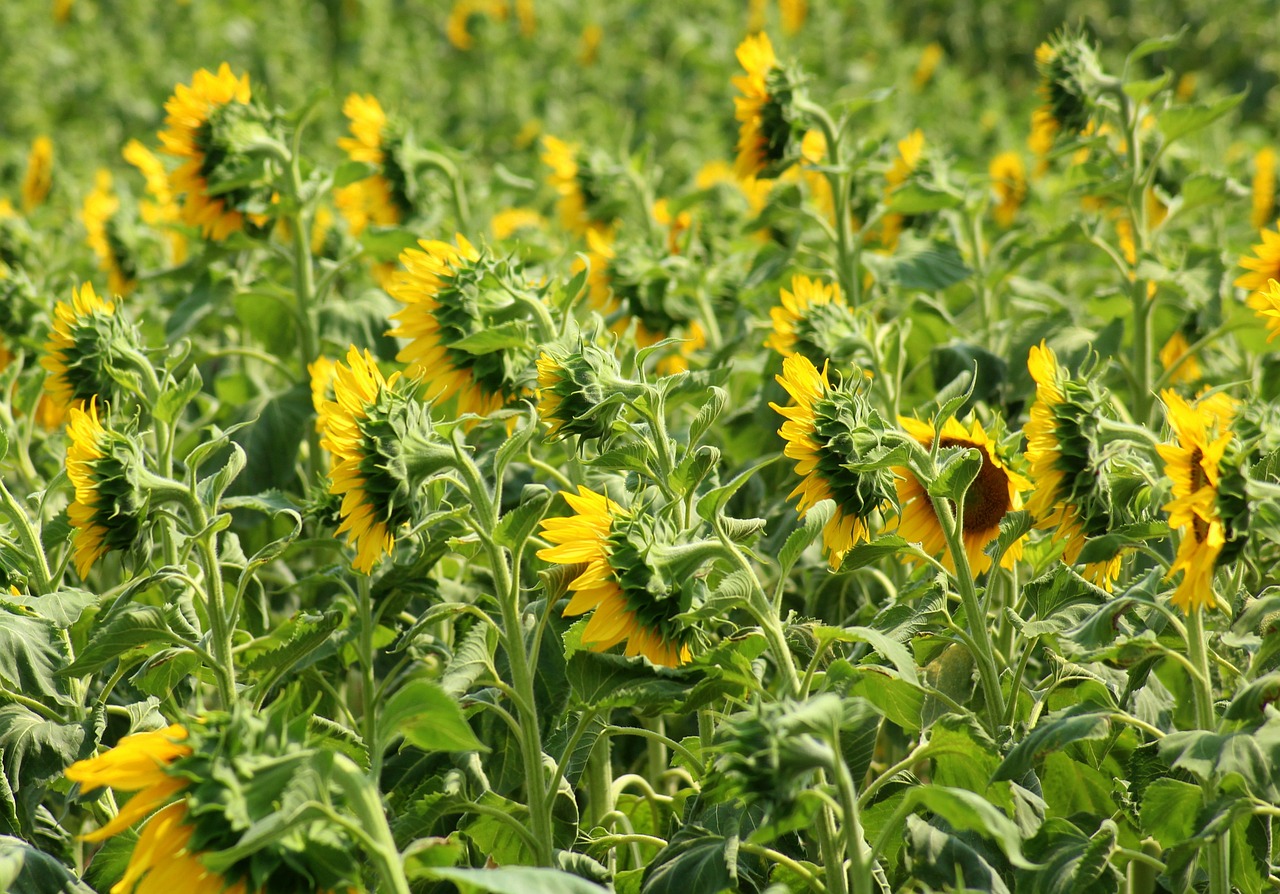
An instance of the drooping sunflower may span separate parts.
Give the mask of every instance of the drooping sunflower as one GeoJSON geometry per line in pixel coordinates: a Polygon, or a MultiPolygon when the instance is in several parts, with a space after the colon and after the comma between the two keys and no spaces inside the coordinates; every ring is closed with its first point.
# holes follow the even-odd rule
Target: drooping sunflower
{"type": "Polygon", "coordinates": [[[129,439],[104,428],[99,419],[96,398],[90,398],[87,410],[75,405],[70,408],[68,425],[67,474],[75,489],[73,502],[68,506],[68,517],[76,533],[74,539],[74,560],[81,579],[86,578],[93,563],[108,551],[131,549],[142,532],[145,500],[134,480],[142,461],[129,439]]]}
{"type": "Polygon", "coordinates": [[[159,134],[163,152],[185,160],[170,175],[171,188],[181,199],[181,215],[186,224],[199,227],[206,238],[220,240],[245,228],[246,218],[245,208],[256,201],[264,205],[269,197],[253,186],[223,187],[222,180],[232,181],[243,165],[243,155],[235,146],[253,130],[260,130],[268,115],[252,106],[249,75],[236,76],[224,61],[216,74],[202,68],[194,74],[191,85],[178,84],[171,98],[165,104],[167,129],[159,134]],[[216,186],[220,190],[214,195],[210,188],[216,186]]]}
{"type": "Polygon", "coordinates": [[[1268,342],[1274,340],[1280,333],[1280,283],[1275,279],[1269,279],[1265,287],[1265,291],[1254,291],[1247,300],[1248,305],[1264,323],[1269,333],[1268,342]]]}
{"type": "Polygon", "coordinates": [[[526,289],[506,267],[458,233],[455,246],[439,241],[419,241],[422,250],[410,249],[400,254],[402,268],[393,277],[387,293],[406,306],[390,317],[398,326],[388,334],[410,340],[396,358],[408,364],[407,375],[424,381],[430,400],[446,401],[456,397],[459,414],[486,415],[527,394],[533,378],[533,347],[525,344],[475,351],[457,347],[463,340],[501,325],[528,326],[531,307],[511,297],[510,292],[526,289]]]}
{"type": "Polygon", "coordinates": [[[800,353],[815,363],[828,358],[840,358],[838,366],[855,359],[853,343],[858,339],[858,323],[853,311],[848,307],[837,283],[827,283],[801,275],[792,277],[790,290],[780,289],[780,305],[769,309],[773,327],[764,344],[785,357],[800,353]]]}
{"type": "Polygon", "coordinates": [[[116,302],[99,297],[88,282],[73,290],[71,303],[59,301],[54,308],[54,322],[46,342],[41,364],[50,374],[45,380],[44,389],[56,407],[64,409],[87,402],[96,396],[111,403],[119,393],[119,386],[109,370],[119,362],[120,349],[131,347],[139,341],[137,331],[118,313],[116,302]]]}
{"type": "Polygon", "coordinates": [[[1041,107],[1052,118],[1058,129],[1070,134],[1081,133],[1090,121],[1091,113],[1090,81],[1101,71],[1093,47],[1083,35],[1064,32],[1039,45],[1035,53],[1036,66],[1041,78],[1039,92],[1045,104],[1041,107]]]}
{"type": "Polygon", "coordinates": [[[1276,190],[1276,152],[1269,147],[1264,147],[1255,156],[1251,194],[1252,200],[1251,227],[1260,230],[1273,221],[1274,217],[1276,190]]]}
{"type": "Polygon", "coordinates": [[[86,197],[80,215],[88,235],[88,243],[98,259],[100,269],[108,274],[108,290],[115,295],[125,296],[131,292],[136,285],[136,265],[129,250],[121,238],[115,216],[120,206],[119,198],[112,192],[112,177],[107,169],[98,169],[95,178],[95,187],[86,197]]]}
{"type": "Polygon", "coordinates": [[[45,201],[51,188],[54,157],[54,147],[50,138],[42,135],[34,139],[30,152],[21,192],[23,213],[28,214],[45,201]]]}
{"type": "Polygon", "coordinates": [[[1158,445],[1157,450],[1165,462],[1165,474],[1171,479],[1173,499],[1163,508],[1169,513],[1169,524],[1181,533],[1178,551],[1168,576],[1184,573],[1171,599],[1171,603],[1186,614],[1214,606],[1213,574],[1227,540],[1227,533],[1219,507],[1219,487],[1222,477],[1221,463],[1234,437],[1230,425],[1235,406],[1228,400],[1201,400],[1192,405],[1171,389],[1161,393],[1175,437],[1175,443],[1158,445]]]}
{"type": "MultiPolygon", "coordinates": [[[[1001,522],[1007,514],[1023,508],[1022,493],[1030,488],[1030,483],[1011,468],[979,421],[975,419],[969,428],[951,417],[942,425],[939,447],[977,448],[982,455],[982,466],[965,497],[963,516],[960,523],[965,552],[972,572],[975,576],[990,570],[991,560],[984,550],[998,536],[1001,522]]],[[[919,542],[924,552],[935,555],[942,553],[941,563],[950,570],[955,571],[954,560],[946,546],[945,536],[931,499],[922,483],[909,469],[899,468],[897,486],[898,501],[901,511],[898,534],[911,542],[919,542]]],[[[927,448],[932,447],[935,426],[918,420],[900,417],[899,422],[905,431],[927,448]]],[[[1022,556],[1023,542],[1020,538],[1003,554],[1002,567],[1011,567],[1022,556]]]]}
{"type": "MultiPolygon", "coordinates": [[[[1110,495],[1095,445],[1095,426],[1102,401],[1085,386],[1068,379],[1053,351],[1043,343],[1030,349],[1028,367],[1036,386],[1036,396],[1023,431],[1027,441],[1026,457],[1034,490],[1026,506],[1040,529],[1053,529],[1053,539],[1063,545],[1063,562],[1075,564],[1089,537],[1106,533],[1111,528],[1110,495]]],[[[1085,565],[1084,576],[1109,591],[1120,570],[1122,555],[1118,553],[1107,561],[1085,565]]]]}
{"type": "Polygon", "coordinates": [[[143,175],[147,194],[150,198],[139,202],[139,212],[144,222],[150,226],[163,229],[170,248],[171,259],[174,264],[181,264],[187,257],[187,236],[174,226],[181,220],[181,211],[170,184],[169,175],[161,161],[144,145],[136,139],[130,141],[123,150],[123,158],[143,175]]]}
{"type": "Polygon", "coordinates": [[[393,226],[413,213],[409,176],[401,159],[403,139],[374,96],[353,94],[346,98],[343,108],[352,136],[339,139],[338,143],[352,161],[364,162],[378,167],[377,173],[334,190],[334,202],[347,221],[353,236],[360,236],[370,224],[381,226],[393,226]]]}
{"type": "Polygon", "coordinates": [[[1011,227],[1027,195],[1026,169],[1020,154],[1012,150],[995,155],[990,164],[989,172],[996,201],[993,211],[994,216],[998,225],[1005,228],[1011,227]]]}
{"type": "Polygon", "coordinates": [[[1262,242],[1251,247],[1255,257],[1241,257],[1239,265],[1250,272],[1239,276],[1234,282],[1235,286],[1254,292],[1266,292],[1270,280],[1280,280],[1280,226],[1275,230],[1261,229],[1262,242]]]}
{"type": "Polygon", "coordinates": [[[821,373],[804,354],[794,353],[783,361],[783,373],[775,378],[792,397],[793,405],[784,408],[772,403],[770,407],[786,418],[778,433],[786,442],[783,455],[796,461],[795,472],[803,478],[787,498],[799,496],[797,509],[802,519],[816,503],[829,498],[836,503],[835,513],[823,528],[823,545],[832,571],[838,569],[845,554],[860,541],[869,539],[872,519],[893,502],[893,475],[887,468],[866,472],[852,472],[847,464],[861,462],[881,445],[881,439],[887,427],[868,402],[857,379],[834,388],[830,383],[825,366],[821,373]]]}
{"type": "Polygon", "coordinates": [[[369,351],[362,353],[353,345],[348,352],[346,364],[337,364],[333,376],[334,401],[325,403],[321,415],[325,423],[321,445],[333,455],[330,493],[342,496],[341,523],[335,534],[347,534],[348,543],[356,548],[352,566],[368,575],[379,560],[394,549],[396,532],[412,520],[417,486],[452,461],[452,450],[435,434],[426,405],[414,398],[412,385],[397,372],[385,379],[369,351]]]}
{"type": "Polygon", "coordinates": [[[740,122],[735,171],[739,179],[776,177],[796,160],[802,129],[795,103],[799,89],[799,77],[779,64],[767,34],[762,32],[746,37],[735,52],[746,74],[733,77],[732,82],[742,95],[734,98],[736,119],[740,122]]]}
{"type": "Polygon", "coordinates": [[[586,564],[585,568],[568,586],[573,595],[563,614],[568,617],[594,612],[582,635],[582,643],[592,650],[602,652],[624,642],[627,657],[642,655],[656,665],[675,667],[691,659],[688,636],[674,616],[687,609],[681,598],[680,581],[671,583],[672,590],[660,594],[647,587],[645,554],[649,532],[643,519],[633,515],[613,501],[580,485],[577,494],[562,494],[576,515],[542,520],[543,535],[552,545],[536,553],[545,561],[567,565],[586,564]]]}

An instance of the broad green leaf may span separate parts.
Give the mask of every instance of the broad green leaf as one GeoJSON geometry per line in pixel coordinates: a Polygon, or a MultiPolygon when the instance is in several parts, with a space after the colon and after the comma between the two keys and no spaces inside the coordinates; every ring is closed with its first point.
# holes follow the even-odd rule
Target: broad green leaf
{"type": "Polygon", "coordinates": [[[734,852],[730,852],[730,842],[723,836],[710,834],[691,826],[685,826],[646,868],[641,894],[719,894],[727,890],[738,890],[738,872],[734,852]]]}
{"type": "Polygon", "coordinates": [[[819,644],[830,642],[855,642],[866,643],[880,656],[890,661],[901,677],[913,684],[918,682],[916,664],[913,656],[907,647],[879,631],[864,627],[834,627],[825,625],[813,628],[813,635],[819,644]]]}
{"type": "MultiPolygon", "coordinates": [[[[274,489],[287,490],[294,487],[297,474],[296,462],[300,445],[314,419],[314,412],[309,386],[300,384],[252,405],[250,412],[258,417],[255,422],[238,433],[237,441],[254,461],[236,483],[236,492],[254,494],[274,489]]],[[[231,483],[228,478],[222,485],[224,490],[231,483]]],[[[219,495],[223,492],[215,488],[214,493],[219,495]]]]}
{"type": "Polygon", "coordinates": [[[454,883],[462,894],[474,894],[479,891],[485,894],[606,894],[607,889],[574,875],[554,869],[538,868],[523,866],[506,866],[493,869],[451,868],[438,868],[430,870],[429,876],[454,883]]]}
{"type": "Polygon", "coordinates": [[[58,679],[57,670],[66,660],[66,650],[54,623],[36,615],[36,609],[10,602],[16,597],[0,597],[0,687],[51,704],[69,706],[73,703],[63,680],[58,679]]]}
{"type": "Polygon", "coordinates": [[[62,669],[61,673],[70,676],[83,676],[101,669],[113,660],[132,650],[148,651],[157,646],[184,639],[175,631],[187,628],[177,605],[170,604],[163,607],[132,603],[113,611],[106,623],[92,630],[87,644],[71,664],[62,669]]]}
{"type": "Polygon", "coordinates": [[[1239,773],[1254,796],[1273,801],[1280,792],[1276,778],[1277,759],[1280,755],[1276,740],[1280,721],[1273,720],[1255,733],[1241,732],[1223,734],[1201,730],[1174,732],[1159,741],[1160,756],[1173,767],[1185,770],[1204,782],[1229,773],[1239,773]]]}
{"type": "Polygon", "coordinates": [[[571,687],[572,697],[578,704],[595,708],[670,705],[679,701],[692,687],[696,681],[691,673],[657,667],[618,655],[579,651],[566,662],[566,675],[571,687]]]}
{"type": "Polygon", "coordinates": [[[874,667],[850,665],[852,680],[846,691],[847,696],[866,698],[890,721],[909,732],[917,732],[921,729],[923,708],[926,696],[921,688],[903,679],[892,677],[880,669],[874,667]]]}
{"type": "Polygon", "coordinates": [[[1153,54],[1170,50],[1176,47],[1185,35],[1188,29],[1186,24],[1176,32],[1158,37],[1144,39],[1133,48],[1126,57],[1125,64],[1126,69],[1134,63],[1153,54]]]}
{"type": "Polygon", "coordinates": [[[902,214],[911,215],[958,207],[963,203],[963,196],[928,183],[916,181],[912,181],[902,185],[890,197],[888,207],[890,211],[902,214]]]}
{"type": "Polygon", "coordinates": [[[441,680],[441,686],[446,693],[455,697],[462,696],[482,677],[490,670],[497,643],[497,631],[490,623],[476,623],[463,637],[456,647],[441,680]]]}
{"type": "Polygon", "coordinates": [[[54,857],[39,850],[16,838],[0,835],[0,891],[4,894],[94,894],[93,890],[76,877],[54,857]]]}
{"type": "Polygon", "coordinates": [[[1028,845],[1028,851],[1043,865],[1036,871],[1018,871],[1016,891],[1028,894],[1113,894],[1118,891],[1121,880],[1120,874],[1109,862],[1118,844],[1118,828],[1110,819],[1103,820],[1091,837],[1066,820],[1050,817],[1028,845]]]}
{"type": "Polygon", "coordinates": [[[347,160],[337,166],[333,175],[333,188],[341,188],[370,177],[378,173],[378,167],[367,162],[347,160]]]}
{"type": "Polygon", "coordinates": [[[1136,102],[1143,102],[1169,85],[1172,79],[1172,73],[1166,70],[1163,74],[1154,78],[1128,82],[1122,87],[1125,93],[1136,102]]]}
{"type": "Polygon", "coordinates": [[[927,486],[930,497],[943,497],[959,504],[983,467],[984,460],[981,451],[973,448],[955,447],[942,447],[939,453],[939,464],[936,477],[927,486]]]}
{"type": "Polygon", "coordinates": [[[713,385],[709,390],[707,400],[699,409],[689,428],[689,438],[688,442],[690,446],[697,445],[703,436],[719,417],[727,405],[729,398],[728,392],[724,389],[713,385]]]}
{"type": "Polygon", "coordinates": [[[1157,125],[1166,142],[1169,143],[1202,129],[1230,112],[1242,102],[1248,91],[1239,92],[1213,101],[1173,106],[1159,113],[1157,117],[1157,125]]]}
{"type": "Polygon", "coordinates": [[[92,735],[95,719],[92,715],[85,723],[64,723],[44,718],[20,704],[0,705],[0,768],[8,777],[16,792],[20,793],[24,785],[59,777],[68,766],[91,753],[96,745],[96,737],[92,735]]]}
{"type": "Polygon", "coordinates": [[[897,250],[891,255],[884,256],[872,253],[863,253],[862,260],[878,281],[886,285],[896,285],[906,290],[942,291],[970,276],[971,271],[965,264],[957,248],[952,244],[939,241],[930,241],[904,235],[897,250]]]}
{"type": "Polygon", "coordinates": [[[778,561],[780,568],[780,575],[787,576],[803,552],[819,535],[824,527],[834,515],[836,507],[834,500],[825,499],[810,507],[799,527],[790,533],[778,555],[778,561]]]}
{"type": "Polygon", "coordinates": [[[994,781],[1019,779],[1034,768],[1036,760],[1048,752],[1059,750],[1075,742],[1102,738],[1109,734],[1111,727],[1110,721],[1105,713],[1099,713],[1093,705],[1081,704],[1046,717],[1012,749],[993,775],[994,781]]]}
{"type": "Polygon", "coordinates": [[[1142,829],[1145,834],[1156,839],[1165,848],[1169,848],[1190,838],[1195,830],[1195,819],[1203,804],[1203,791],[1199,786],[1169,778],[1153,781],[1144,792],[1140,814],[1142,829]]]}
{"type": "Polygon", "coordinates": [[[885,557],[896,554],[908,546],[908,541],[896,534],[889,534],[875,540],[860,543],[847,552],[841,562],[841,571],[851,571],[874,563],[885,557]]]}
{"type": "Polygon", "coordinates": [[[553,493],[542,484],[528,484],[522,489],[518,503],[504,514],[494,533],[495,540],[501,545],[513,550],[525,544],[545,514],[552,501],[553,493]]]}
{"type": "Polygon", "coordinates": [[[929,747],[933,762],[932,782],[939,785],[966,790],[983,796],[994,805],[1004,811],[1012,811],[1013,803],[1008,783],[991,782],[1000,763],[999,752],[986,734],[972,722],[955,715],[949,715],[940,719],[929,729],[929,747]]]}
{"type": "Polygon", "coordinates": [[[378,718],[378,735],[380,742],[385,743],[398,733],[410,744],[425,751],[489,751],[488,747],[477,739],[457,702],[436,683],[428,680],[416,679],[403,686],[382,705],[378,718]]]}
{"type": "Polygon", "coordinates": [[[1005,873],[991,864],[998,861],[998,854],[987,851],[978,841],[952,834],[912,814],[907,817],[907,838],[913,875],[921,882],[936,887],[931,890],[945,890],[960,885],[960,890],[967,892],[987,892],[991,894],[1010,894],[1010,889],[1002,878],[1005,873]]]}
{"type": "Polygon", "coordinates": [[[1035,864],[1023,858],[1021,834],[1015,824],[1002,812],[981,795],[967,790],[936,785],[929,785],[910,789],[905,802],[913,807],[920,806],[943,818],[956,830],[976,832],[990,838],[998,844],[1011,864],[1020,868],[1035,868],[1035,864]]]}

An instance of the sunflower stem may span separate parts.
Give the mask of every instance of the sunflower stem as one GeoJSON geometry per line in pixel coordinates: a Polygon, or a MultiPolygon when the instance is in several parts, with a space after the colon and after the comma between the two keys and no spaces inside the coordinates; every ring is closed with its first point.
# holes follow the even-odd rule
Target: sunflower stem
{"type": "Polygon", "coordinates": [[[839,729],[838,724],[832,732],[833,751],[836,757],[834,769],[839,800],[841,805],[848,864],[848,887],[852,894],[871,894],[870,866],[864,860],[866,845],[860,819],[859,804],[853,778],[841,754],[839,729]]]}
{"type": "Polygon", "coordinates": [[[379,791],[352,761],[343,754],[334,752],[333,757],[333,772],[359,822],[358,829],[363,832],[371,851],[370,856],[387,889],[395,894],[411,894],[401,859],[385,815],[379,791]]]}
{"type": "MultiPolygon", "coordinates": [[[[1193,691],[1197,725],[1201,730],[1215,731],[1217,726],[1212,687],[1212,678],[1205,635],[1202,610],[1192,609],[1186,627],[1188,654],[1192,664],[1197,668],[1198,673],[1192,676],[1193,691]]],[[[1209,871],[1209,894],[1230,894],[1230,828],[1207,844],[1209,871]]],[[[1203,786],[1203,796],[1206,804],[1213,801],[1219,780],[1215,777],[1207,780],[1203,786]]]]}
{"type": "Polygon", "coordinates": [[[383,752],[377,733],[374,664],[374,623],[370,577],[362,574],[357,579],[357,608],[360,625],[359,647],[362,676],[362,735],[369,754],[370,767],[369,776],[376,788],[380,786],[383,752]]]}
{"type": "MultiPolygon", "coordinates": [[[[308,365],[316,361],[318,357],[317,338],[311,312],[316,292],[309,235],[311,222],[304,203],[300,153],[294,151],[287,154],[288,184],[297,209],[289,217],[293,240],[294,287],[297,305],[296,310],[300,328],[300,346],[302,357],[300,375],[303,388],[310,388],[308,365]]],[[[313,482],[321,470],[320,434],[313,426],[307,426],[308,453],[307,462],[308,483],[313,482]]]]}

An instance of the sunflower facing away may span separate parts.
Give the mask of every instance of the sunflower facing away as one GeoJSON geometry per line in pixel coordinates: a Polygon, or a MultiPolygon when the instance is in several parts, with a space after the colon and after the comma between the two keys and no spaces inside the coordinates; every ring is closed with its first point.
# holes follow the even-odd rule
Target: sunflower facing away
{"type": "Polygon", "coordinates": [[[22,206],[24,213],[28,214],[45,201],[51,188],[54,156],[53,142],[46,136],[39,136],[33,141],[22,185],[22,206]]]}
{"type": "Polygon", "coordinates": [[[1195,354],[1189,354],[1190,345],[1184,332],[1179,329],[1174,332],[1158,353],[1158,357],[1164,370],[1169,374],[1167,381],[1172,384],[1196,383],[1202,376],[1202,370],[1195,354]]]}
{"type": "Polygon", "coordinates": [[[785,357],[800,353],[815,363],[829,357],[847,357],[851,352],[849,342],[857,337],[857,323],[852,310],[846,304],[838,284],[797,275],[792,278],[790,290],[780,289],[780,305],[769,309],[773,323],[772,330],[764,344],[785,357]]]}
{"type": "Polygon", "coordinates": [[[165,104],[167,129],[159,133],[163,152],[185,160],[172,173],[170,180],[173,191],[181,197],[182,220],[189,225],[198,226],[206,238],[221,240],[245,227],[245,216],[235,205],[249,194],[246,189],[234,189],[216,196],[210,194],[210,179],[224,160],[227,148],[214,142],[220,119],[246,113],[234,111],[233,107],[248,108],[251,94],[248,73],[237,78],[225,61],[215,74],[203,69],[195,72],[191,85],[178,84],[173,95],[165,104]]]}
{"type": "Polygon", "coordinates": [[[606,438],[611,434],[614,423],[622,413],[622,401],[617,397],[631,385],[623,380],[615,354],[589,342],[581,342],[567,349],[562,345],[548,345],[537,358],[538,382],[536,402],[540,418],[550,426],[547,440],[557,440],[573,435],[585,438],[606,438]]]}
{"type": "Polygon", "coordinates": [[[740,122],[735,171],[739,179],[776,177],[796,159],[798,137],[793,106],[796,79],[780,66],[767,34],[762,32],[746,37],[736,50],[737,59],[746,73],[732,78],[732,82],[742,95],[734,98],[736,119],[740,122]]]}
{"type": "Polygon", "coordinates": [[[112,192],[112,176],[106,169],[99,169],[96,174],[94,189],[86,196],[81,212],[81,220],[88,234],[88,243],[98,259],[100,269],[108,274],[108,289],[111,294],[122,296],[129,294],[135,286],[136,267],[118,232],[117,224],[114,218],[120,206],[119,198],[112,192]]]}
{"type": "Polygon", "coordinates": [[[90,283],[85,282],[79,289],[74,289],[70,304],[60,301],[55,305],[53,326],[45,344],[45,354],[40,364],[51,374],[45,378],[44,389],[56,407],[64,410],[76,405],[82,405],[97,395],[110,403],[118,393],[118,385],[108,370],[116,355],[114,340],[121,339],[131,345],[137,336],[117,312],[117,303],[98,297],[90,283]]]}
{"type": "MultiPolygon", "coordinates": [[[[1100,403],[1086,387],[1069,380],[1052,350],[1043,343],[1030,349],[1028,368],[1036,385],[1036,395],[1024,432],[1027,442],[1026,456],[1034,489],[1026,506],[1040,529],[1054,529],[1053,539],[1063,545],[1063,561],[1074,565],[1089,536],[1104,534],[1111,528],[1110,495],[1105,489],[1106,478],[1099,473],[1092,431],[1100,403]]],[[[1122,557],[1119,553],[1106,562],[1086,564],[1083,576],[1109,591],[1120,570],[1122,557]]]]}
{"type": "Polygon", "coordinates": [[[783,373],[775,378],[792,397],[792,405],[784,408],[771,403],[770,407],[786,418],[778,433],[786,442],[783,455],[796,461],[795,472],[803,478],[787,498],[799,496],[797,509],[802,519],[817,502],[830,498],[836,504],[835,513],[823,528],[823,545],[832,571],[838,569],[845,554],[860,541],[869,540],[872,517],[893,502],[893,475],[887,468],[864,472],[849,471],[846,464],[859,462],[878,448],[886,427],[859,389],[859,381],[832,387],[825,368],[820,372],[803,354],[795,353],[783,360],[783,373]]]}
{"type": "Polygon", "coordinates": [[[408,192],[408,178],[400,159],[400,140],[377,99],[371,95],[362,96],[353,93],[344,100],[343,113],[348,119],[351,136],[342,138],[337,142],[351,160],[378,166],[378,173],[334,190],[334,200],[339,210],[347,221],[354,236],[360,236],[370,224],[378,226],[393,226],[411,214],[413,207],[408,192]]]}
{"type": "Polygon", "coordinates": [[[1006,151],[995,156],[988,167],[996,203],[993,209],[993,214],[999,226],[1006,228],[1011,227],[1027,195],[1026,169],[1020,154],[1013,151],[1006,151]]]}
{"type": "Polygon", "coordinates": [[[550,135],[544,135],[542,139],[543,151],[541,159],[550,169],[548,181],[558,193],[557,214],[563,228],[576,236],[586,236],[592,231],[606,233],[611,230],[620,211],[616,198],[611,196],[610,178],[598,156],[587,157],[577,144],[568,143],[550,135]]]}
{"type": "Polygon", "coordinates": [[[686,663],[692,657],[685,635],[675,616],[685,609],[677,592],[658,597],[645,586],[645,525],[615,502],[580,485],[577,494],[561,493],[576,515],[542,520],[543,537],[554,545],[538,551],[538,557],[557,564],[587,566],[568,586],[573,595],[563,613],[567,617],[594,611],[582,634],[582,643],[593,651],[603,652],[623,642],[627,657],[642,655],[656,665],[672,667],[686,663]]]}
{"type": "Polygon", "coordinates": [[[1200,400],[1192,405],[1172,390],[1164,390],[1161,395],[1175,439],[1175,443],[1158,445],[1157,450],[1165,462],[1165,473],[1172,482],[1173,500],[1163,507],[1169,514],[1169,524],[1180,531],[1179,548],[1168,577],[1182,570],[1183,574],[1170,602],[1186,614],[1214,606],[1213,575],[1220,555],[1227,540],[1225,527],[1218,505],[1218,489],[1221,479],[1221,463],[1234,436],[1230,426],[1234,408],[1230,401],[1200,400]]]}
{"type": "Polygon", "coordinates": [[[399,256],[403,269],[396,273],[386,291],[405,307],[390,317],[398,325],[387,334],[410,341],[396,356],[409,365],[405,375],[424,381],[428,399],[444,402],[456,397],[458,414],[487,415],[524,395],[528,391],[526,379],[532,379],[533,349],[510,347],[472,352],[455,346],[467,338],[504,323],[518,324],[527,318],[528,308],[511,299],[506,291],[524,288],[497,267],[487,251],[483,253],[459,233],[456,247],[441,241],[419,241],[422,250],[408,249],[399,256]]]}
{"type": "Polygon", "coordinates": [[[181,210],[174,196],[168,173],[160,159],[137,139],[130,141],[123,150],[123,158],[143,175],[147,194],[150,198],[139,202],[139,212],[144,222],[150,226],[163,229],[170,247],[171,259],[174,264],[181,264],[187,257],[187,236],[174,227],[181,219],[181,210]]]}
{"type": "MultiPolygon", "coordinates": [[[[982,456],[982,466],[965,497],[961,529],[965,551],[972,573],[976,576],[990,569],[991,559],[985,552],[986,547],[998,536],[1001,522],[1008,513],[1023,509],[1021,493],[1030,488],[1030,482],[1011,469],[979,422],[975,419],[969,429],[952,417],[942,427],[939,447],[977,448],[982,456]]],[[[946,546],[946,539],[931,499],[922,483],[906,468],[895,469],[898,475],[897,492],[901,512],[898,534],[911,542],[919,542],[924,552],[934,555],[942,553],[942,563],[948,570],[955,571],[954,560],[946,546]]],[[[900,417],[899,422],[906,432],[927,448],[932,447],[935,427],[922,421],[900,417]]],[[[1023,540],[1019,539],[1003,554],[1002,567],[1011,567],[1022,556],[1023,540]]]]}
{"type": "Polygon", "coordinates": [[[68,517],[76,533],[74,539],[74,556],[77,572],[84,579],[95,561],[110,550],[130,550],[141,533],[144,500],[133,480],[142,462],[131,441],[104,428],[99,420],[96,398],[91,398],[86,411],[77,405],[70,408],[67,430],[68,444],[66,459],[67,475],[74,487],[74,498],[68,509],[68,517]]]}

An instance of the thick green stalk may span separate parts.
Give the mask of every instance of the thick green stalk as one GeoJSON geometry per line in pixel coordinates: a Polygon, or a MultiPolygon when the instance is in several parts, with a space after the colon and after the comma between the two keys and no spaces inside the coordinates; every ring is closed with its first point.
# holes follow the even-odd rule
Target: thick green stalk
{"type": "MultiPolygon", "coordinates": [[[[294,286],[300,330],[300,348],[302,356],[300,372],[302,385],[309,387],[310,379],[307,366],[318,359],[318,343],[311,311],[316,292],[310,242],[310,220],[302,205],[302,183],[299,154],[295,151],[291,153],[288,161],[289,185],[294,199],[299,205],[290,220],[293,242],[294,286]]],[[[308,481],[313,482],[320,471],[320,452],[319,435],[314,426],[307,425],[308,449],[308,481]]]]}
{"type": "MultiPolygon", "coordinates": [[[[1200,729],[1214,731],[1217,727],[1213,696],[1212,679],[1203,623],[1203,610],[1193,609],[1187,623],[1187,644],[1190,661],[1199,671],[1192,679],[1197,724],[1200,729]]],[[[1230,828],[1208,844],[1210,894],[1230,894],[1230,828]]],[[[1204,797],[1207,804],[1215,797],[1218,781],[1215,777],[1204,784],[1204,797]]]]}
{"type": "Polygon", "coordinates": [[[864,861],[865,841],[860,819],[859,804],[853,779],[841,755],[838,727],[833,734],[833,750],[835,754],[835,773],[839,798],[842,807],[844,830],[847,848],[849,891],[853,894],[870,894],[872,882],[870,868],[864,861]]]}
{"type": "Polygon", "coordinates": [[[397,894],[411,894],[401,859],[385,815],[378,790],[351,760],[338,752],[334,757],[334,777],[343,790],[370,847],[369,855],[388,890],[397,894]]]}
{"type": "Polygon", "coordinates": [[[369,776],[376,788],[380,785],[383,751],[376,724],[376,682],[374,672],[374,626],[370,578],[362,574],[358,579],[357,608],[360,625],[359,647],[362,676],[362,710],[363,738],[369,754],[370,764],[369,776]]]}

